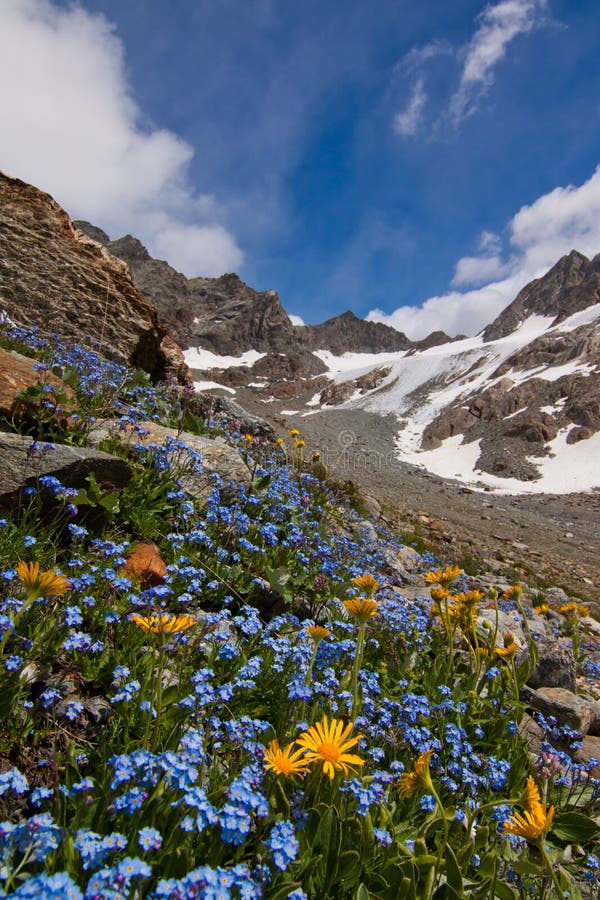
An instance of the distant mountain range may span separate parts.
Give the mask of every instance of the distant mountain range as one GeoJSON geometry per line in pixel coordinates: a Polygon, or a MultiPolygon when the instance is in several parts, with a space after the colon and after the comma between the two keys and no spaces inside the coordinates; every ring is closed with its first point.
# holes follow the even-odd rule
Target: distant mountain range
{"type": "Polygon", "coordinates": [[[52,198],[32,186],[0,174],[0,305],[11,318],[97,349],[106,356],[144,368],[156,378],[171,376],[184,383],[192,375],[198,386],[232,392],[264,404],[265,418],[293,413],[283,408],[293,402],[295,416],[331,409],[364,409],[398,418],[397,456],[441,474],[488,486],[522,484],[525,489],[542,487],[549,472],[572,473],[573,491],[600,484],[600,477],[585,476],[589,461],[600,463],[600,255],[591,260],[574,250],[542,277],[528,284],[508,307],[475,338],[451,338],[439,332],[418,343],[388,326],[359,319],[350,311],[318,325],[293,325],[275,291],[256,292],[232,273],[216,278],[186,278],[166,262],[153,259],[140,241],[129,235],[113,241],[102,230],[86,222],[73,222],[52,198]]]}
{"type": "Polygon", "coordinates": [[[227,274],[217,278],[200,277],[188,279],[164,261],[152,258],[142,243],[130,235],[112,241],[101,229],[84,221],[75,221],[75,225],[83,232],[106,247],[109,252],[127,263],[138,287],[156,306],[171,335],[185,349],[198,345],[219,354],[240,356],[250,350],[272,353],[327,349],[336,354],[350,352],[360,347],[362,351],[371,353],[422,348],[450,340],[447,335],[438,332],[419,342],[410,341],[406,335],[389,326],[360,319],[350,310],[319,325],[295,326],[285,311],[276,292],[272,290],[258,292],[242,282],[236,274],[227,274]]]}

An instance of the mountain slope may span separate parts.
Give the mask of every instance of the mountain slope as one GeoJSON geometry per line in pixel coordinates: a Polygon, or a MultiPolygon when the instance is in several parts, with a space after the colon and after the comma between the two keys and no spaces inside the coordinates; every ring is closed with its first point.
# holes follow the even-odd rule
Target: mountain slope
{"type": "Polygon", "coordinates": [[[505,308],[496,319],[483,330],[483,337],[485,341],[495,340],[514,332],[518,326],[530,316],[536,315],[553,316],[555,324],[594,303],[600,302],[600,254],[590,261],[582,254],[574,250],[557,262],[546,275],[531,282],[522,289],[514,301],[505,308]]]}
{"type": "MultiPolygon", "coordinates": [[[[357,357],[355,367],[330,373],[344,402],[333,404],[348,409],[356,407],[398,417],[397,451],[399,458],[422,465],[438,474],[511,490],[580,490],[600,485],[600,328],[599,257],[591,261],[575,252],[559,261],[547,275],[527,286],[510,306],[479,336],[400,356],[357,357]],[[375,388],[359,393],[355,389],[366,374],[386,364],[386,375],[375,388]]],[[[331,401],[332,391],[321,393],[321,401],[331,401]]]]}

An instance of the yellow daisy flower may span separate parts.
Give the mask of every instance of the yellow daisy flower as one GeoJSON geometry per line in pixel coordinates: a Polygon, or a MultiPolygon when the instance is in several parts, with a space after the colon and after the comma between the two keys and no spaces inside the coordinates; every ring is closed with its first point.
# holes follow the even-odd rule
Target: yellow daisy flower
{"type": "Polygon", "coordinates": [[[583,617],[589,616],[589,609],[585,606],[574,601],[572,601],[560,606],[559,610],[562,614],[568,616],[574,614],[583,617]]]}
{"type": "Polygon", "coordinates": [[[542,803],[539,790],[532,776],[528,776],[527,785],[522,803],[523,813],[516,813],[504,823],[504,833],[511,834],[523,837],[527,840],[534,843],[544,838],[552,823],[555,810],[553,806],[546,809],[545,804],[542,803]]]}
{"type": "Polygon", "coordinates": [[[345,727],[341,719],[332,719],[330,723],[325,715],[322,721],[313,725],[297,739],[297,744],[306,751],[305,759],[308,764],[321,762],[324,774],[333,779],[337,771],[342,771],[345,777],[356,766],[364,766],[364,760],[354,754],[348,753],[358,742],[362,735],[350,737],[353,727],[353,723],[348,723],[345,727]]]}
{"type": "Polygon", "coordinates": [[[300,434],[299,430],[294,428],[289,431],[289,437],[293,440],[297,439],[300,435],[300,434]]]}
{"type": "Polygon", "coordinates": [[[503,637],[504,642],[504,646],[495,648],[495,654],[504,658],[511,658],[518,652],[518,646],[515,640],[514,635],[510,632],[506,632],[503,637]]]}
{"type": "Polygon", "coordinates": [[[41,572],[39,562],[21,562],[15,567],[19,578],[26,591],[29,598],[40,597],[59,597],[65,594],[70,588],[70,583],[67,578],[53,570],[41,572]]]}
{"type": "Polygon", "coordinates": [[[276,775],[292,776],[299,775],[303,777],[308,770],[307,763],[303,760],[304,754],[304,749],[299,749],[293,750],[294,743],[288,744],[285,748],[281,748],[277,739],[273,739],[264,752],[265,769],[272,772],[276,775]]]}
{"type": "Polygon", "coordinates": [[[519,600],[521,596],[524,587],[520,584],[516,584],[511,586],[504,591],[502,595],[504,599],[513,600],[519,600]]]}
{"type": "Polygon", "coordinates": [[[544,614],[549,612],[550,608],[549,604],[544,600],[536,603],[534,600],[533,606],[534,612],[538,614],[544,614]]]}
{"type": "Polygon", "coordinates": [[[458,578],[462,571],[458,565],[447,565],[444,570],[440,569],[426,573],[424,577],[425,582],[429,584],[435,584],[447,587],[458,578]]]}
{"type": "Polygon", "coordinates": [[[367,622],[370,618],[380,615],[378,611],[378,604],[377,600],[361,597],[342,601],[345,608],[350,615],[359,622],[363,623],[367,622]]]}
{"type": "Polygon", "coordinates": [[[305,628],[306,633],[317,643],[330,636],[332,632],[327,628],[323,626],[315,625],[310,625],[305,628]]]}
{"type": "Polygon", "coordinates": [[[379,583],[371,574],[365,574],[355,577],[353,580],[353,584],[367,595],[367,597],[371,597],[379,588],[379,583]]]}
{"type": "Polygon", "coordinates": [[[400,777],[398,785],[398,791],[401,797],[406,798],[416,789],[420,787],[431,789],[432,784],[429,767],[430,760],[433,754],[433,748],[421,754],[415,762],[412,771],[403,773],[400,777]]]}
{"type": "Polygon", "coordinates": [[[195,617],[191,615],[172,615],[166,613],[158,615],[142,616],[138,614],[134,614],[129,617],[132,622],[146,632],[151,632],[155,634],[168,633],[175,633],[185,631],[197,624],[195,617]]]}

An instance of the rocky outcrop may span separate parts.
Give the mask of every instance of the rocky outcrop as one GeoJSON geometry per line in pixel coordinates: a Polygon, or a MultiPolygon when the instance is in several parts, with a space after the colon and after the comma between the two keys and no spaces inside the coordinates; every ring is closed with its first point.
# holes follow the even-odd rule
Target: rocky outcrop
{"type": "Polygon", "coordinates": [[[83,488],[88,475],[93,474],[99,484],[107,483],[114,487],[120,487],[126,484],[131,476],[131,469],[125,460],[97,450],[66,445],[33,442],[31,438],[9,433],[0,433],[0,508],[13,509],[22,491],[28,487],[39,488],[41,476],[54,476],[66,487],[83,488]]]}
{"type": "Polygon", "coordinates": [[[220,354],[237,356],[250,349],[268,352],[286,352],[296,346],[295,329],[282,306],[277,293],[272,290],[257,292],[243,282],[234,274],[227,274],[217,278],[197,278],[189,280],[194,299],[194,324],[190,334],[190,345],[200,346],[220,354]]]}
{"type": "Polygon", "coordinates": [[[68,413],[73,394],[72,389],[53,373],[48,371],[39,371],[34,360],[17,353],[0,348],[0,430],[2,430],[2,419],[10,424],[12,420],[34,415],[41,399],[45,400],[45,417],[53,413],[64,419],[68,413]],[[37,402],[33,398],[28,401],[19,397],[20,393],[44,384],[46,392],[37,402]]]}
{"type": "Polygon", "coordinates": [[[213,420],[218,426],[221,422],[231,432],[248,433],[269,440],[275,440],[276,435],[272,426],[264,419],[250,413],[236,402],[227,397],[208,394],[197,394],[193,401],[193,410],[208,420],[213,420]]]}
{"type": "Polygon", "coordinates": [[[590,262],[580,254],[573,253],[559,262],[545,277],[522,291],[518,299],[494,323],[502,334],[508,326],[515,327],[528,315],[555,314],[558,325],[549,324],[548,329],[505,359],[492,373],[487,386],[447,406],[427,427],[423,436],[423,448],[437,448],[443,440],[462,433],[465,441],[480,440],[480,456],[477,463],[478,468],[496,474],[529,480],[538,477],[537,467],[525,456],[544,455],[548,450],[547,446],[562,430],[569,444],[588,439],[600,429],[600,318],[590,314],[587,321],[575,328],[572,323],[560,327],[565,318],[598,303],[600,280],[600,255],[590,262]]]}
{"type": "MultiPolygon", "coordinates": [[[[138,288],[156,306],[163,324],[172,338],[184,347],[200,346],[220,355],[238,356],[250,349],[261,351],[284,351],[299,343],[296,339],[296,330],[284,310],[275,291],[257,292],[247,285],[235,274],[226,274],[216,278],[200,277],[188,279],[165,261],[154,259],[143,244],[135,237],[127,235],[119,239],[105,242],[106,249],[126,263],[138,288]]],[[[85,222],[78,222],[79,227],[93,238],[98,229],[85,222]]]]}
{"type": "Polygon", "coordinates": [[[464,335],[459,335],[454,338],[451,337],[442,331],[434,331],[425,338],[414,343],[414,350],[425,350],[435,346],[440,346],[454,340],[458,341],[464,338],[464,335]]]}
{"type": "Polygon", "coordinates": [[[55,333],[62,339],[90,349],[109,359],[148,371],[155,380],[165,378],[169,365],[161,344],[166,332],[159,322],[156,310],[135,285],[127,266],[77,229],[65,211],[47,194],[19,180],[0,174],[0,288],[1,306],[15,323],[37,327],[45,334],[55,333]]]}
{"type": "Polygon", "coordinates": [[[533,281],[524,287],[513,302],[484,330],[483,335],[485,342],[504,337],[516,330],[529,316],[536,315],[554,317],[554,324],[558,323],[574,313],[600,301],[600,254],[591,260],[575,250],[561,258],[546,275],[533,281]]]}
{"type": "Polygon", "coordinates": [[[541,687],[536,690],[525,687],[521,690],[521,700],[532,709],[540,711],[545,717],[553,716],[562,725],[566,725],[582,735],[598,735],[600,731],[600,704],[596,700],[578,695],[562,687],[541,687]]]}
{"type": "Polygon", "coordinates": [[[184,451],[175,451],[177,458],[174,463],[174,468],[178,474],[182,488],[196,499],[206,500],[215,483],[215,475],[226,484],[233,483],[250,483],[251,476],[239,453],[221,437],[211,438],[180,431],[150,422],[142,422],[143,432],[141,436],[138,429],[131,427],[123,429],[117,421],[105,421],[91,432],[90,440],[97,445],[110,436],[118,436],[124,446],[155,445],[166,445],[171,439],[187,446],[194,454],[200,454],[201,465],[196,465],[191,457],[187,457],[184,451]]]}
{"type": "Polygon", "coordinates": [[[346,311],[341,315],[331,318],[320,324],[305,326],[299,329],[300,337],[311,350],[327,349],[337,356],[348,352],[372,353],[401,351],[413,347],[414,343],[407,338],[405,334],[382,323],[373,322],[358,318],[352,311],[346,311]]]}
{"type": "Polygon", "coordinates": [[[391,372],[391,367],[379,367],[368,372],[363,375],[351,380],[339,383],[335,383],[328,386],[321,392],[320,399],[320,404],[334,406],[344,402],[352,397],[356,394],[364,394],[378,387],[391,372]]]}
{"type": "Polygon", "coordinates": [[[127,263],[136,285],[158,310],[161,323],[171,337],[181,346],[187,349],[195,315],[193,293],[189,287],[188,279],[164,261],[152,258],[143,244],[136,238],[129,234],[117,240],[107,242],[106,247],[112,254],[127,263]]]}

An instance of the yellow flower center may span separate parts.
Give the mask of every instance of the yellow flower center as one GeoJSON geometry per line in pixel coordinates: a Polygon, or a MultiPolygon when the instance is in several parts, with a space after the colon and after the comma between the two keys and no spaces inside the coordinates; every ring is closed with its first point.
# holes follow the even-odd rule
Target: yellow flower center
{"type": "Polygon", "coordinates": [[[339,747],[330,743],[322,743],[316,748],[316,753],[324,759],[332,763],[336,763],[341,755],[339,747]]]}

